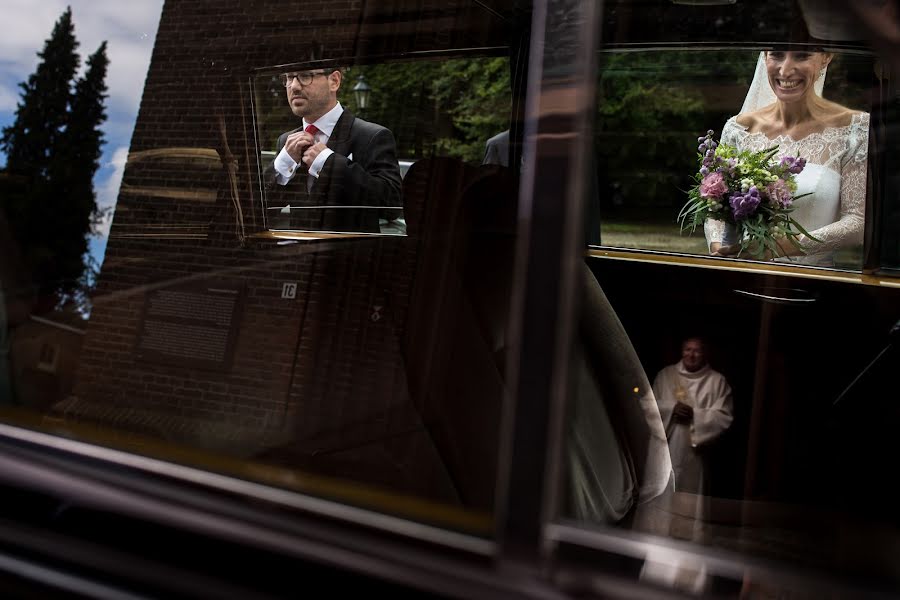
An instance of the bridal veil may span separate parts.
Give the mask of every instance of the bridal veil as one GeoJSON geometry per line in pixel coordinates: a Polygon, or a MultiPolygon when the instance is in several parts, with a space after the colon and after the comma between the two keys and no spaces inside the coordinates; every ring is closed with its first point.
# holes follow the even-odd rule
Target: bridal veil
{"type": "MultiPolygon", "coordinates": [[[[765,51],[759,53],[754,76],[740,112],[737,114],[743,114],[754,111],[774,103],[776,99],[775,95],[769,83],[765,62],[765,51]]],[[[816,81],[814,85],[814,90],[817,95],[821,97],[822,95],[826,75],[824,69],[822,74],[816,81]]]]}

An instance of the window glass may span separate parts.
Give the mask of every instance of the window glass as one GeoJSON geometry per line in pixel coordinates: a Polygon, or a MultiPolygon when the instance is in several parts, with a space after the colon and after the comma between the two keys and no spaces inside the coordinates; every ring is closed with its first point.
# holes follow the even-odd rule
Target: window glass
{"type": "MultiPolygon", "coordinates": [[[[802,7],[775,2],[736,6],[709,8],[682,3],[619,2],[605,7],[604,36],[598,58],[597,103],[594,137],[599,171],[601,245],[588,250],[573,333],[561,493],[563,521],[604,535],[584,535],[596,546],[629,556],[598,560],[613,572],[628,572],[643,582],[690,593],[756,597],[794,596],[796,590],[743,565],[746,561],[863,581],[881,589],[896,589],[897,558],[891,549],[900,537],[900,525],[891,501],[869,488],[884,466],[897,460],[897,448],[889,441],[900,417],[893,395],[899,289],[893,280],[872,281],[864,274],[863,233],[891,212],[892,201],[882,195],[895,114],[885,75],[886,62],[852,37],[811,41],[813,27],[843,23],[802,7]],[[790,212],[825,244],[832,262],[812,263],[826,269],[793,268],[789,261],[695,260],[691,255],[709,255],[702,220],[693,236],[682,234],[677,218],[700,167],[708,130],[716,141],[764,151],[774,146],[772,132],[785,135],[776,142],[795,145],[796,153],[777,163],[794,168],[795,158],[804,158],[790,212]],[[737,121],[757,68],[774,96],[737,121]],[[846,231],[839,206],[847,204],[871,211],[846,231]],[[677,33],[719,17],[721,27],[702,30],[690,44],[677,33]],[[780,5],[786,28],[781,39],[767,37],[780,31],[768,15],[780,5]],[[810,207],[802,208],[803,177],[814,176],[810,207]],[[826,61],[822,98],[814,89],[826,61]],[[759,34],[766,44],[735,47],[759,34]],[[639,7],[645,11],[642,29],[632,20],[639,7]],[[838,169],[828,159],[843,152],[838,169]]],[[[709,196],[747,195],[750,189],[722,190],[723,176],[706,182],[709,196]]],[[[873,248],[896,248],[896,239],[879,229],[873,248]]],[[[708,175],[741,165],[710,161],[708,175]]],[[[712,154],[723,159],[749,160],[748,155],[712,154]]],[[[804,259],[818,252],[810,245],[804,259]]]]}
{"type": "MultiPolygon", "coordinates": [[[[725,236],[739,246],[734,225],[725,226],[724,212],[738,225],[761,216],[774,219],[773,209],[796,222],[791,227],[806,250],[797,253],[786,243],[776,249],[786,264],[811,265],[860,270],[862,264],[869,120],[875,83],[874,58],[865,54],[833,53],[824,76],[811,72],[823,85],[822,97],[845,108],[848,114],[828,124],[817,122],[815,135],[795,140],[790,130],[761,129],[765,124],[748,127],[749,120],[731,118],[769,104],[771,93],[764,77],[752,88],[753,98],[762,86],[766,95],[753,106],[748,99],[758,60],[763,77],[785,51],[773,51],[768,60],[756,50],[698,51],[681,47],[637,52],[611,51],[600,54],[596,146],[600,167],[601,211],[601,245],[608,246],[706,255],[725,236]],[[681,212],[688,204],[691,189],[717,204],[718,213],[707,211],[713,221],[704,228],[704,220],[681,212]],[[758,184],[758,197],[749,197],[749,202],[763,202],[750,216],[736,211],[730,200],[749,191],[743,183],[758,184]],[[707,165],[705,177],[697,146],[710,130],[721,162],[707,165]],[[778,166],[784,156],[806,159],[806,172],[791,173],[778,166]],[[750,166],[768,167],[768,175],[782,182],[765,180],[750,171],[750,166]],[[777,147],[776,153],[763,165],[761,152],[777,147]],[[712,189],[715,177],[722,189],[712,189]],[[823,202],[828,187],[830,202],[823,202]]],[[[765,259],[748,240],[740,258],[765,259]]],[[[807,57],[808,52],[789,52],[790,59],[807,57]]]]}
{"type": "MultiPolygon", "coordinates": [[[[298,64],[260,70],[253,80],[257,127],[263,173],[264,218],[269,229],[288,229],[403,234],[406,230],[400,181],[417,160],[434,156],[454,157],[477,166],[485,158],[486,140],[508,129],[510,112],[510,68],[507,56],[485,56],[482,51],[465,58],[439,57],[339,67],[342,81],[337,97],[342,106],[356,117],[384,126],[393,141],[393,157],[384,168],[374,173],[385,185],[361,192],[342,187],[317,196],[313,189],[329,185],[331,165],[317,177],[307,193],[296,189],[298,178],[271,172],[291,168],[292,163],[282,152],[286,132],[296,131],[303,123],[296,113],[304,113],[306,88],[320,84],[316,80],[335,67],[324,63],[298,64]],[[302,86],[295,76],[287,80],[287,73],[308,79],[302,86]]],[[[353,157],[352,149],[347,150],[351,165],[364,157],[353,157]]]]}
{"type": "Polygon", "coordinates": [[[0,388],[5,420],[40,424],[64,435],[103,443],[490,535],[494,506],[508,306],[513,268],[518,172],[507,166],[520,152],[511,131],[521,132],[526,65],[518,49],[527,46],[528,3],[398,1],[356,4],[211,1],[130,3],[128,11],[97,3],[47,4],[56,14],[38,26],[22,9],[18,31],[23,59],[16,72],[3,71],[3,201],[0,218],[0,388]],[[303,117],[320,124],[287,167],[302,172],[279,183],[271,176],[282,134],[303,128],[303,117]],[[104,232],[104,257],[87,231],[104,232]],[[302,154],[314,148],[321,163],[303,163],[302,154]]]}
{"type": "MultiPolygon", "coordinates": [[[[873,185],[881,194],[881,204],[882,209],[876,224],[880,254],[880,267],[895,273],[900,269],[900,236],[900,202],[898,192],[900,181],[896,175],[898,171],[896,145],[898,143],[891,124],[896,122],[899,113],[900,104],[896,87],[896,70],[885,81],[885,101],[883,107],[884,120],[887,125],[883,130],[883,134],[877,138],[878,147],[882,149],[883,168],[881,177],[873,185]]],[[[888,67],[884,65],[886,72],[888,67]]]]}

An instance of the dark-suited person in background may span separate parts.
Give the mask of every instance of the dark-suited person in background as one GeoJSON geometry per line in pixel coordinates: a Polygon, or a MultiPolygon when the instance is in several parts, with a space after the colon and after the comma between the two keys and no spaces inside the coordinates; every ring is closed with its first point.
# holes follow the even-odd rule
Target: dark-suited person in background
{"type": "MultiPolygon", "coordinates": [[[[584,236],[586,244],[600,244],[600,232],[599,199],[596,176],[592,176],[588,183],[588,194],[585,206],[584,236]]],[[[485,154],[482,161],[482,165],[497,165],[509,168],[510,142],[510,130],[507,129],[488,139],[485,145],[485,154]]],[[[595,174],[599,172],[596,166],[593,154],[591,158],[594,167],[588,172],[595,174]]],[[[523,153],[520,166],[524,166],[525,157],[523,153]]]]}
{"type": "Polygon", "coordinates": [[[482,164],[486,165],[491,164],[509,167],[509,129],[504,131],[488,139],[485,146],[485,155],[483,159],[482,164]]]}
{"type": "Polygon", "coordinates": [[[276,158],[264,174],[268,206],[311,207],[307,210],[293,211],[288,227],[320,230],[379,232],[378,209],[362,207],[400,206],[401,177],[393,135],[387,128],[358,118],[342,107],[336,98],[344,75],[337,67],[281,74],[291,112],[302,119],[301,126],[280,136],[277,143],[276,158]]]}

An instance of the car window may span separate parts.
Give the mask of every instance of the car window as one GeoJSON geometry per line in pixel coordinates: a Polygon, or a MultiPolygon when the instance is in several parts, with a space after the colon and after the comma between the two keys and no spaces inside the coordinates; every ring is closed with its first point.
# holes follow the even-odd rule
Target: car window
{"type": "Polygon", "coordinates": [[[869,577],[876,589],[894,586],[893,559],[883,562],[881,543],[893,544],[898,532],[891,505],[864,490],[882,462],[895,460],[896,450],[886,440],[897,423],[897,409],[876,390],[892,390],[893,336],[898,316],[898,283],[889,277],[870,279],[868,273],[881,267],[866,251],[897,246],[879,219],[893,202],[880,193],[891,135],[882,131],[893,96],[884,92],[885,64],[854,37],[811,41],[821,15],[798,5],[772,20],[776,5],[700,7],[678,2],[655,5],[620,2],[605,7],[597,66],[597,97],[593,136],[600,193],[585,192],[585,204],[598,203],[600,245],[589,249],[574,318],[567,419],[562,450],[561,523],[600,534],[585,544],[618,551],[607,568],[631,573],[636,580],[694,594],[793,594],[797,589],[749,569],[716,561],[726,556],[794,569],[819,569],[850,578],[869,577]],[[791,260],[774,256],[710,257],[709,221],[722,212],[702,212],[692,236],[677,219],[692,198],[731,212],[731,223],[754,223],[743,234],[780,238],[764,220],[786,196],[781,206],[823,245],[807,242],[791,260]],[[757,108],[743,108],[756,72],[768,97],[757,108]],[[806,131],[782,120],[787,114],[807,120],[806,131]],[[703,25],[715,25],[690,42],[683,38],[703,25]],[[817,93],[814,82],[824,80],[824,92],[817,93]],[[841,118],[823,125],[825,114],[841,118]]]}
{"type": "MultiPolygon", "coordinates": [[[[635,0],[486,0],[292,3],[197,0],[176,2],[81,3],[20,7],[5,22],[0,108],[0,418],[3,430],[30,433],[29,452],[60,470],[69,451],[90,464],[65,481],[103,481],[103,503],[137,504],[135,490],[191,506],[168,523],[178,529],[209,508],[244,525],[232,541],[265,536],[268,547],[372,572],[397,554],[367,562],[389,542],[443,584],[453,577],[423,549],[441,546],[480,580],[499,574],[539,596],[558,586],[582,595],[652,595],[668,591],[771,597],[847,579],[865,589],[897,589],[895,501],[883,482],[894,457],[898,411],[892,400],[898,298],[893,161],[896,66],[821,2],[773,0],[760,3],[635,0]],[[785,99],[826,82],[811,114],[826,120],[789,135],[836,139],[774,160],[773,172],[739,171],[751,158],[714,150],[739,145],[740,133],[777,135],[777,109],[732,124],[761,64],[765,77],[785,63],[796,66],[773,79],[785,99]],[[688,201],[706,198],[741,221],[775,206],[805,228],[797,256],[819,255],[815,264],[764,255],[784,232],[743,228],[736,240],[748,256],[712,255],[704,212],[689,235],[678,218],[688,201]],[[309,544],[300,550],[262,512],[308,517],[287,524],[309,544]],[[816,225],[800,215],[801,177],[814,176],[806,210],[834,220],[816,225]],[[109,483],[149,474],[120,498],[109,483]],[[358,551],[352,524],[377,540],[358,551]],[[810,67],[828,54],[826,75],[810,67]]],[[[729,246],[727,217],[714,242],[729,246]]]]}
{"type": "Polygon", "coordinates": [[[869,123],[873,94],[878,90],[873,56],[857,53],[832,53],[826,73],[816,78],[822,87],[820,96],[850,112],[842,121],[817,125],[816,136],[794,141],[790,133],[762,132],[747,128],[747,121],[737,115],[760,109],[748,100],[758,61],[763,78],[765,65],[776,65],[774,60],[765,61],[758,50],[693,50],[682,47],[634,52],[611,50],[600,55],[596,147],[599,168],[600,210],[600,245],[707,256],[726,233],[734,245],[746,241],[737,258],[763,259],[757,243],[750,236],[755,218],[778,219],[810,249],[802,255],[786,243],[776,248],[785,264],[824,266],[859,271],[863,265],[869,123]],[[731,200],[755,186],[758,191],[747,202],[762,202],[763,208],[736,220],[731,200]],[[709,137],[727,171],[704,165],[699,149],[710,131],[709,137]],[[778,172],[780,158],[793,155],[806,161],[805,173],[778,172]],[[769,167],[767,182],[750,173],[751,164],[757,168],[769,167]],[[763,164],[761,152],[775,148],[777,153],[763,164]],[[841,141],[840,133],[851,128],[858,133],[841,141]],[[823,202],[825,187],[832,188],[832,201],[823,202]],[[850,175],[857,181],[852,192],[847,188],[850,175]],[[832,173],[844,173],[844,179],[833,178],[832,173]]]}
{"type": "MultiPolygon", "coordinates": [[[[435,54],[416,60],[373,60],[373,64],[355,64],[350,59],[341,69],[343,80],[337,99],[353,116],[384,126],[394,143],[392,165],[402,180],[415,160],[440,156],[454,157],[474,166],[480,165],[485,157],[487,140],[508,129],[511,103],[509,59],[504,49],[486,50],[460,52],[440,58],[435,54]]],[[[269,230],[341,231],[377,233],[406,233],[402,187],[397,185],[396,192],[376,199],[374,195],[343,201],[331,190],[317,199],[313,190],[329,184],[327,171],[314,179],[308,193],[294,191],[295,179],[276,174],[277,183],[267,182],[266,177],[284,161],[290,170],[292,161],[282,153],[286,138],[304,122],[293,112],[292,93],[304,102],[305,88],[291,81],[291,87],[285,87],[284,73],[320,73],[319,63],[298,64],[259,69],[253,78],[255,115],[263,176],[262,193],[264,199],[262,216],[269,230]],[[360,213],[355,225],[346,215],[352,212],[360,213]]],[[[362,166],[368,158],[350,148],[347,152],[351,170],[355,162],[362,166]]],[[[338,145],[339,129],[333,138],[338,145]]]]}
{"type": "Polygon", "coordinates": [[[257,7],[243,2],[171,3],[140,3],[140,16],[79,3],[60,10],[16,50],[27,56],[14,74],[3,114],[4,190],[0,262],[0,379],[5,419],[65,435],[341,500],[490,536],[496,484],[515,230],[518,173],[509,157],[522,154],[508,132],[521,130],[527,59],[527,7],[468,1],[440,7],[415,3],[328,8],[323,17],[301,5],[257,7]],[[295,129],[307,137],[290,145],[283,172],[273,167],[295,129]],[[314,148],[320,162],[304,162],[302,154],[314,148]],[[111,27],[120,18],[129,22],[124,34],[111,27]]]}

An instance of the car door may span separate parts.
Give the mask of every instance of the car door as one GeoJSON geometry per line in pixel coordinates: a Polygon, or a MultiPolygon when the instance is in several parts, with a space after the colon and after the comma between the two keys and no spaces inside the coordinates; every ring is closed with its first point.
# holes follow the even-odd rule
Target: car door
{"type": "MultiPolygon", "coordinates": [[[[676,540],[660,556],[677,547],[659,572],[647,567],[653,546],[632,546],[623,553],[644,558],[634,568],[637,577],[689,591],[768,589],[750,574],[713,581],[714,560],[689,558],[684,541],[755,560],[785,561],[797,568],[827,568],[889,586],[894,577],[882,565],[884,546],[866,541],[882,537],[885,526],[894,533],[893,497],[874,491],[883,475],[881,461],[897,454],[889,441],[900,416],[893,400],[896,328],[900,314],[900,284],[885,251],[898,243],[885,224],[893,210],[891,112],[895,103],[890,76],[871,49],[836,30],[824,47],[835,55],[825,80],[825,97],[870,114],[865,243],[840,247],[831,267],[813,267],[786,259],[776,261],[711,256],[702,229],[683,228],[678,218],[699,167],[696,142],[712,129],[717,140],[728,117],[739,113],[761,51],[784,47],[821,51],[823,42],[808,41],[820,14],[777,2],[696,7],[689,3],[615,2],[605,4],[597,66],[597,109],[592,133],[598,169],[585,175],[601,191],[584,202],[599,204],[599,243],[588,247],[586,263],[621,323],[650,382],[667,366],[679,363],[684,340],[703,338],[709,366],[723,375],[730,388],[733,404],[728,422],[714,437],[689,449],[706,465],[706,489],[698,494],[679,489],[677,465],[674,491],[651,526],[640,518],[640,501],[626,517],[589,513],[571,503],[566,514],[585,526],[610,526],[676,540]]],[[[609,393],[602,394],[614,431],[619,421],[609,393]]],[[[634,378],[634,400],[643,394],[644,383],[634,378]]],[[[598,546],[623,550],[625,545],[607,540],[598,546]]],[[[608,473],[609,465],[596,469],[595,477],[608,473]]]]}

